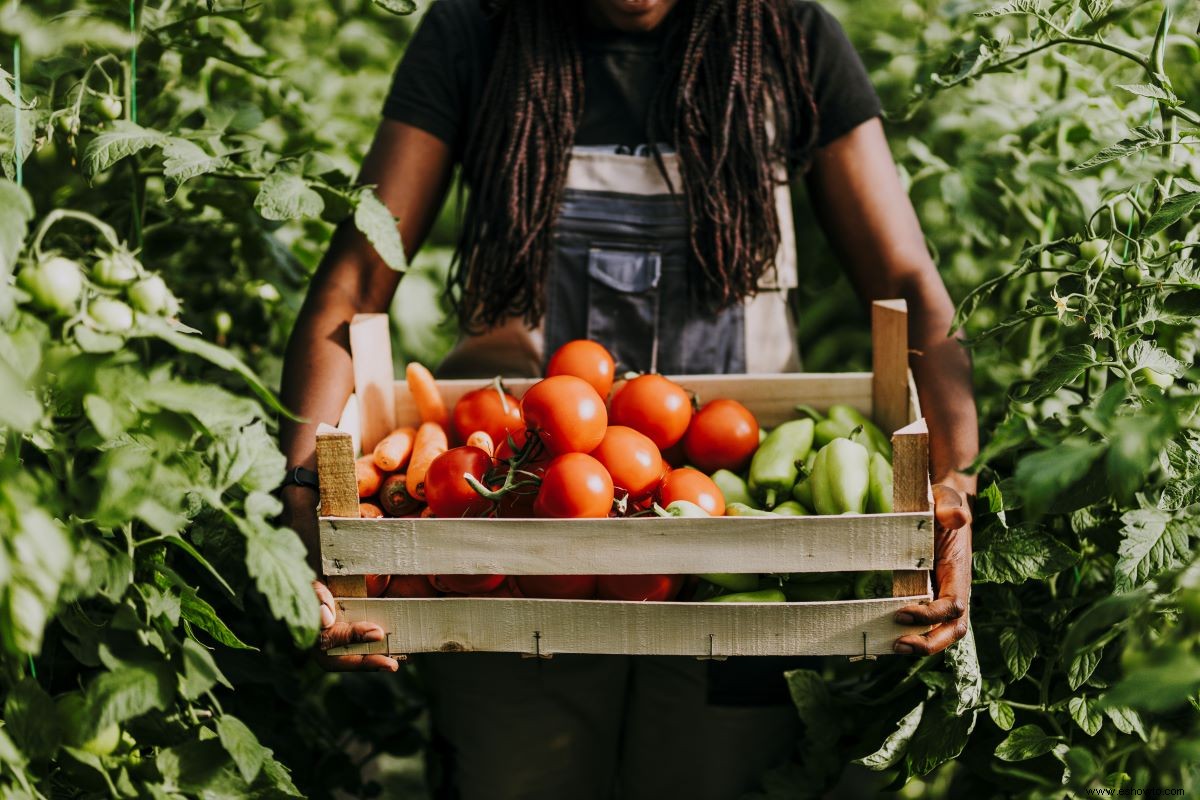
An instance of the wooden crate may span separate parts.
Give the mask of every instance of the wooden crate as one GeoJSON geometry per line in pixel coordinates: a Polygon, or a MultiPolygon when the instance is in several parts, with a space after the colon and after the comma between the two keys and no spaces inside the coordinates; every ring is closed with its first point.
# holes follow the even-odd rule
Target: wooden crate
{"type": "MultiPolygon", "coordinates": [[[[595,520],[499,519],[358,519],[353,457],[398,424],[416,424],[416,411],[404,383],[393,381],[386,315],[357,317],[350,330],[357,385],[337,429],[324,425],[316,438],[321,494],[320,541],[322,565],[342,620],[376,622],[388,633],[385,641],[336,648],[334,654],[470,651],[514,652],[547,657],[554,653],[655,654],[721,658],[733,655],[844,655],[870,658],[890,652],[897,636],[927,631],[926,627],[897,625],[892,616],[901,606],[930,600],[929,570],[933,560],[933,533],[928,464],[928,435],[907,365],[907,315],[903,301],[880,301],[873,308],[873,373],[679,376],[675,379],[703,399],[737,398],[768,428],[795,417],[794,406],[802,402],[822,410],[837,402],[850,403],[893,433],[895,514],[687,519],[640,518],[595,520]],[[863,600],[740,604],[484,598],[365,598],[365,574],[645,574],[842,572],[893,569],[893,598],[863,600]]],[[[440,381],[448,405],[484,382],[479,380],[440,381]]],[[[536,381],[511,379],[505,383],[517,397],[536,381]]]]}

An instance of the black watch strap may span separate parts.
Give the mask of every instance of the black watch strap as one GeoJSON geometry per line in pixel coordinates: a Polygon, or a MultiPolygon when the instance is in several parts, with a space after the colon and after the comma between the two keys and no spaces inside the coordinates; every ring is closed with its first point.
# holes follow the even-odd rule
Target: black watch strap
{"type": "Polygon", "coordinates": [[[288,469],[284,479],[281,485],[281,488],[293,485],[309,488],[315,490],[319,489],[318,478],[318,474],[314,471],[301,467],[297,466],[288,469]]]}

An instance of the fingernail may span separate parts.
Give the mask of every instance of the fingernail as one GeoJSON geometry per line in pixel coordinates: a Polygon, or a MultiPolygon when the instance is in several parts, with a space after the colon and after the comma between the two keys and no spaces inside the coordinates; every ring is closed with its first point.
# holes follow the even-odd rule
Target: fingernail
{"type": "Polygon", "coordinates": [[[399,668],[399,662],[394,660],[393,660],[391,664],[391,671],[393,672],[397,672],[399,668]]]}
{"type": "Polygon", "coordinates": [[[898,654],[911,654],[913,650],[912,646],[904,643],[896,643],[894,646],[894,652],[898,654]]]}
{"type": "Polygon", "coordinates": [[[335,618],[333,613],[328,606],[322,605],[320,608],[321,627],[327,627],[333,625],[335,618]]]}
{"type": "Polygon", "coordinates": [[[376,629],[366,632],[362,637],[364,641],[374,642],[383,640],[385,636],[382,630],[376,629]]]}
{"type": "Polygon", "coordinates": [[[894,619],[896,623],[906,625],[914,623],[914,619],[911,614],[902,612],[895,614],[894,619]]]}

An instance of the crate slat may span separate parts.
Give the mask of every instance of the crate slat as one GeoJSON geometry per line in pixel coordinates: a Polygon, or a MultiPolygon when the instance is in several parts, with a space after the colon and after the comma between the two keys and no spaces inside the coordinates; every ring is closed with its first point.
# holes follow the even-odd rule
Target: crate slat
{"type": "Polygon", "coordinates": [[[339,599],[340,614],[348,622],[372,621],[389,633],[383,642],[348,646],[329,651],[334,654],[476,651],[553,654],[568,653],[704,656],[825,655],[874,655],[891,653],[896,637],[928,631],[928,626],[901,626],[892,621],[895,610],[928,597],[911,597],[831,602],[747,604],[542,600],[483,598],[391,599],[339,599]]]}
{"type": "Polygon", "coordinates": [[[495,519],[472,521],[445,519],[321,519],[320,530],[323,568],[326,575],[377,574],[616,574],[738,572],[823,572],[877,570],[910,570],[932,563],[932,517],[928,512],[884,515],[847,515],[835,517],[766,517],[687,519],[646,518],[590,520],[495,519]]]}

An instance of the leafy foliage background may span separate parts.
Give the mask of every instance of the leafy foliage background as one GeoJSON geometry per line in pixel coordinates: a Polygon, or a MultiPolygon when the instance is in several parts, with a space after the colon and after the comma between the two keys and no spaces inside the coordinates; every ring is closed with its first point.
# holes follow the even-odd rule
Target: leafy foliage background
{"type": "MultiPolygon", "coordinates": [[[[137,124],[132,120],[130,9],[113,3],[6,3],[0,13],[0,54],[22,45],[21,131],[11,58],[0,65],[0,166],[15,179],[18,138],[25,191],[0,183],[0,796],[233,796],[420,795],[407,778],[379,774],[423,747],[419,688],[411,677],[324,675],[305,657],[316,623],[298,539],[271,523],[282,461],[274,446],[272,397],[286,336],[334,225],[346,219],[375,235],[382,253],[406,273],[395,303],[398,356],[435,362],[451,340],[437,303],[455,229],[449,203],[418,260],[407,266],[385,233],[391,220],[352,178],[373,132],[389,78],[415,23],[401,1],[158,2],[133,4],[138,33],[137,124]],[[103,258],[134,252],[143,275],[160,274],[179,299],[179,316],[140,314],[128,331],[103,331],[88,314],[50,319],[7,276],[56,253],[84,264],[91,296],[114,292],[91,279],[103,258]],[[97,756],[87,739],[116,723],[124,734],[113,752],[97,756]],[[109,120],[96,105],[105,93],[122,100],[122,120],[109,120]],[[77,691],[84,711],[67,711],[61,697],[77,691]]],[[[764,777],[763,797],[813,797],[832,787],[860,796],[1064,797],[1099,787],[1200,789],[1200,567],[1196,560],[1200,451],[1196,421],[1200,222],[1200,10],[1191,2],[854,2],[829,2],[865,58],[889,113],[889,136],[924,228],[972,343],[985,446],[977,521],[972,637],[943,656],[918,662],[895,659],[790,674],[794,700],[808,727],[795,766],[764,777]]],[[[867,321],[797,192],[798,239],[808,253],[799,333],[807,369],[867,369],[867,321]]]]}

